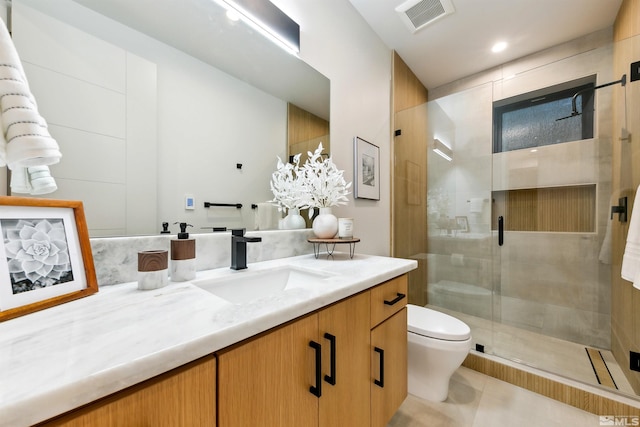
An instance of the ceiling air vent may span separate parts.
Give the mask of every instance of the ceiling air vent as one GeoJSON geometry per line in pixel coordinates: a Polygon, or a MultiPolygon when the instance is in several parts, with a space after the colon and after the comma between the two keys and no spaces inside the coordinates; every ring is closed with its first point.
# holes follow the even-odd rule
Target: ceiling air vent
{"type": "Polygon", "coordinates": [[[408,0],[394,9],[399,13],[402,20],[413,33],[447,15],[452,14],[455,10],[450,0],[408,0]]]}

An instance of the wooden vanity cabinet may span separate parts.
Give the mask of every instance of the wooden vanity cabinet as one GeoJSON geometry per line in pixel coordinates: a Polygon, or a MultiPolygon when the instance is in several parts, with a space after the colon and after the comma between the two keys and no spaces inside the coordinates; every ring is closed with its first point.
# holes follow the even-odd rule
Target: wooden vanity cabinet
{"type": "Polygon", "coordinates": [[[370,355],[370,336],[367,319],[370,311],[370,295],[367,291],[336,304],[319,312],[319,338],[322,345],[323,385],[319,411],[319,426],[340,426],[369,426],[370,420],[370,355]],[[326,379],[325,375],[331,375],[332,358],[330,337],[324,334],[331,334],[335,336],[335,384],[331,385],[326,379]]]}
{"type": "Polygon", "coordinates": [[[314,352],[309,346],[310,341],[317,340],[318,330],[317,315],[311,315],[295,321],[255,338],[217,353],[218,361],[218,414],[219,426],[318,426],[318,398],[309,392],[310,384],[314,384],[314,352]]]}
{"type": "Polygon", "coordinates": [[[204,427],[216,426],[216,361],[214,356],[207,356],[104,398],[40,424],[37,426],[92,427],[141,426],[204,427]]]}
{"type": "Polygon", "coordinates": [[[318,426],[368,426],[370,414],[369,367],[370,332],[369,323],[369,292],[364,292],[335,304],[236,346],[218,353],[218,417],[220,427],[242,427],[250,425],[285,427],[318,426]]]}
{"type": "Polygon", "coordinates": [[[270,427],[324,427],[385,426],[407,395],[407,356],[406,305],[407,279],[404,275],[222,350],[213,355],[203,358],[43,423],[39,426],[92,427],[136,426],[233,427],[259,426],[270,427]]]}
{"type": "Polygon", "coordinates": [[[373,379],[371,383],[371,427],[384,427],[405,399],[407,395],[407,295],[408,285],[407,276],[404,275],[379,285],[371,290],[371,375],[373,379]]]}

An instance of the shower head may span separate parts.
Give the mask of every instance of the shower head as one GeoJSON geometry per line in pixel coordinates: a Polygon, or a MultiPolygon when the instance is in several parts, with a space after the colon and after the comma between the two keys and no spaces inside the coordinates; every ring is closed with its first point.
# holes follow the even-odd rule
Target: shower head
{"type": "Polygon", "coordinates": [[[572,98],[572,111],[571,115],[557,119],[555,120],[558,121],[564,120],[566,119],[581,115],[583,113],[577,111],[577,107],[576,102],[578,96],[583,93],[589,91],[594,91],[601,88],[607,87],[612,85],[619,84],[624,87],[626,84],[626,74],[623,74],[620,80],[615,81],[604,84],[590,88],[586,88],[579,91],[574,94],[572,98]]]}
{"type": "Polygon", "coordinates": [[[577,97],[581,94],[588,91],[593,90],[595,89],[591,88],[588,88],[579,91],[573,95],[572,100],[572,111],[571,115],[556,119],[556,121],[559,121],[571,118],[577,116],[581,115],[582,113],[577,111],[577,97]]]}

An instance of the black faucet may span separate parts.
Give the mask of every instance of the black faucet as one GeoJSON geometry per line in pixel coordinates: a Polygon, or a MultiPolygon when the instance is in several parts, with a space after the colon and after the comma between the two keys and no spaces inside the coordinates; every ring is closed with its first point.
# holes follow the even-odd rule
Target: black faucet
{"type": "Polygon", "coordinates": [[[247,269],[247,259],[246,255],[247,251],[246,246],[246,242],[259,242],[263,239],[259,237],[244,237],[245,229],[232,229],[231,242],[231,264],[230,268],[236,270],[247,269]]]}

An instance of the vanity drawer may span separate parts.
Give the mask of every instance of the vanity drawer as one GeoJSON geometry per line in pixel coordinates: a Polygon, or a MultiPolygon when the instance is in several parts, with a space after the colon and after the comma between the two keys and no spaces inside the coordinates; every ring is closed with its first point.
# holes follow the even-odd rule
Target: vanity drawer
{"type": "Polygon", "coordinates": [[[385,282],[371,289],[371,328],[373,328],[405,307],[407,303],[408,285],[408,279],[406,274],[385,282]]]}

